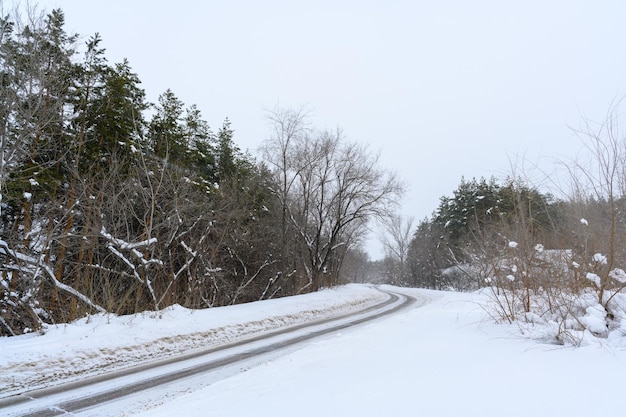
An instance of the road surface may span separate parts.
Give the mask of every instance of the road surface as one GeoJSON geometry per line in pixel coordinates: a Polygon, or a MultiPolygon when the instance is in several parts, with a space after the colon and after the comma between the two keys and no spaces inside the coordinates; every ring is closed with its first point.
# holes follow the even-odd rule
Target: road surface
{"type": "Polygon", "coordinates": [[[94,377],[72,383],[34,391],[26,392],[0,400],[0,414],[8,416],[56,416],[71,413],[83,413],[98,415],[97,409],[99,405],[116,401],[120,402],[120,412],[135,393],[152,390],[156,399],[170,395],[174,392],[187,392],[193,387],[205,386],[228,376],[292,351],[308,341],[353,327],[417,305],[420,300],[401,293],[378,289],[388,295],[387,300],[373,306],[341,316],[308,323],[264,334],[253,338],[219,347],[195,352],[167,360],[143,364],[133,368],[94,377]]]}

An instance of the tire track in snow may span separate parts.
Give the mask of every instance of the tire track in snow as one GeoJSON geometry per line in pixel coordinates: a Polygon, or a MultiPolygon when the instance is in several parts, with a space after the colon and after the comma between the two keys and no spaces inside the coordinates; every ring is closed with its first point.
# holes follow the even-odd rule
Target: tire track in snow
{"type": "MultiPolygon", "coordinates": [[[[87,409],[140,392],[194,376],[218,370],[227,366],[242,363],[269,353],[276,353],[310,340],[372,321],[416,305],[419,299],[405,294],[378,289],[389,296],[387,300],[356,312],[303,324],[271,332],[249,339],[221,346],[199,351],[173,358],[58,386],[24,393],[0,400],[0,411],[4,408],[10,413],[13,408],[17,414],[7,414],[37,417],[57,416],[87,409]],[[82,395],[71,394],[102,383],[109,383],[107,388],[82,395]],[[158,372],[159,368],[166,368],[171,365],[182,365],[177,369],[158,372]],[[184,366],[186,362],[191,362],[195,364],[184,366]]],[[[426,303],[425,298],[420,305],[426,303]]]]}

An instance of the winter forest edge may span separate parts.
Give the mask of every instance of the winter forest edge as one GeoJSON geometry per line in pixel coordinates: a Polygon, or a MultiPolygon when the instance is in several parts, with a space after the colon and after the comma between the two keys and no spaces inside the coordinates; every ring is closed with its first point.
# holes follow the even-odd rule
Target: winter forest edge
{"type": "Polygon", "coordinates": [[[35,331],[45,332],[47,324],[67,322],[95,313],[129,314],[178,304],[190,308],[205,308],[298,294],[349,282],[370,282],[448,290],[488,291],[492,302],[487,308],[496,321],[546,324],[552,331],[545,337],[555,342],[577,345],[588,332],[595,337],[611,337],[626,326],[625,274],[626,256],[626,144],[617,127],[618,102],[600,125],[589,123],[579,133],[588,159],[566,164],[571,184],[557,195],[542,191],[518,173],[503,179],[463,179],[451,197],[443,197],[432,216],[417,223],[396,214],[405,187],[398,177],[380,166],[378,159],[367,147],[347,139],[340,131],[312,129],[305,111],[276,109],[267,113],[272,129],[264,143],[258,160],[238,148],[229,119],[214,133],[194,105],[187,106],[169,89],[154,104],[147,103],[139,79],[127,61],[109,64],[97,33],[83,44],[77,35],[66,33],[61,9],[46,13],[10,14],[0,20],[0,198],[0,336],[12,336],[35,331]],[[373,222],[382,225],[386,258],[371,262],[361,245],[373,222]]]}

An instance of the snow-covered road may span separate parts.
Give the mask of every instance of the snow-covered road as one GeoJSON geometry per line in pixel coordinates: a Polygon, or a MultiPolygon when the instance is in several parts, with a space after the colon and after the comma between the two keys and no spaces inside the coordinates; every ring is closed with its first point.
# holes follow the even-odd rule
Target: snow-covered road
{"type": "MultiPolygon", "coordinates": [[[[373,320],[407,308],[417,301],[415,297],[389,291],[378,291],[377,298],[370,294],[362,294],[358,297],[351,296],[344,299],[344,306],[339,306],[336,302],[316,312],[317,320],[295,325],[286,325],[278,330],[266,330],[257,336],[245,338],[228,344],[206,349],[199,349],[161,361],[152,361],[130,368],[80,379],[68,384],[60,378],[51,387],[23,392],[0,400],[0,408],[8,415],[54,416],[88,409],[92,413],[100,414],[97,406],[122,398],[120,412],[127,408],[132,399],[123,398],[142,391],[151,390],[141,395],[141,403],[149,397],[155,401],[166,395],[171,395],[174,384],[182,387],[183,392],[191,386],[196,389],[238,372],[242,368],[248,368],[296,349],[303,342],[373,320]],[[348,310],[344,314],[338,315],[342,310],[348,310]]],[[[304,302],[305,309],[300,306],[300,312],[311,311],[304,302]]],[[[104,409],[111,411],[111,405],[107,404],[104,409]]],[[[298,311],[292,311],[290,315],[298,315],[298,311]]]]}
{"type": "MultiPolygon", "coordinates": [[[[626,350],[613,339],[591,338],[578,348],[561,346],[531,339],[517,325],[495,325],[484,308],[489,299],[486,293],[457,293],[392,288],[392,290],[430,300],[423,307],[410,309],[355,327],[316,338],[273,356],[270,351],[262,359],[248,363],[239,363],[140,392],[97,408],[90,408],[74,414],[84,416],[164,417],[249,416],[265,417],[298,416],[427,416],[534,417],[623,416],[623,377],[626,373],[626,350]]],[[[276,329],[280,323],[299,321],[299,310],[307,322],[331,311],[340,314],[381,302],[386,296],[369,287],[354,285],[308,295],[195,312],[174,308],[163,313],[161,318],[146,316],[122,317],[95,317],[74,324],[50,328],[45,336],[32,335],[0,339],[0,393],[14,377],[17,382],[37,360],[48,365],[65,362],[68,370],[81,369],[81,375],[90,374],[86,369],[99,363],[97,353],[106,350],[125,357],[126,347],[136,356],[157,357],[161,346],[165,358],[177,349],[165,340],[182,341],[204,333],[209,344],[228,336],[230,340],[262,334],[270,323],[276,329]]],[[[56,368],[50,373],[43,364],[37,368],[42,374],[61,372],[56,368]]],[[[20,380],[36,380],[32,375],[20,380]]]]}

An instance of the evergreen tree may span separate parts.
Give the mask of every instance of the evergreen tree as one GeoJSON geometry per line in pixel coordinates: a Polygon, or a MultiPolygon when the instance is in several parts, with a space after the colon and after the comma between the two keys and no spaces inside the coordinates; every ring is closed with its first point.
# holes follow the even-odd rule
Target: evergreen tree
{"type": "Polygon", "coordinates": [[[76,96],[74,110],[74,129],[76,137],[76,158],[81,175],[94,174],[94,168],[98,168],[103,173],[111,163],[124,165],[124,170],[128,170],[128,165],[134,156],[143,146],[142,140],[144,125],[142,113],[147,107],[145,100],[145,92],[139,86],[140,82],[138,76],[132,71],[127,60],[113,66],[108,65],[103,55],[105,50],[99,48],[101,38],[97,34],[87,42],[87,51],[84,63],[77,65],[76,96]]]}
{"type": "Polygon", "coordinates": [[[227,117],[224,122],[218,133],[218,150],[217,158],[218,162],[217,175],[220,180],[224,180],[228,178],[234,178],[237,172],[237,163],[235,159],[239,151],[235,146],[233,142],[233,136],[234,132],[231,128],[231,123],[227,117]]]}
{"type": "MultiPolygon", "coordinates": [[[[220,181],[220,163],[231,160],[234,148],[232,141],[232,129],[220,130],[218,141],[202,117],[200,110],[194,105],[185,109],[182,101],[177,98],[170,89],[159,97],[159,103],[156,107],[156,112],[149,126],[148,133],[148,142],[153,153],[158,157],[187,171],[188,176],[200,179],[206,186],[210,186],[220,181]],[[220,152],[226,152],[226,157],[220,157],[220,152]],[[224,146],[220,145],[223,140],[224,146]]],[[[233,169],[229,164],[228,169],[233,169]]]]}
{"type": "Polygon", "coordinates": [[[476,235],[486,227],[500,218],[501,210],[500,188],[493,177],[488,183],[483,177],[479,180],[473,179],[469,181],[462,179],[460,185],[453,193],[453,197],[442,197],[440,204],[433,218],[433,223],[437,225],[442,234],[441,238],[447,249],[456,259],[465,259],[464,249],[476,235]]]}
{"type": "MultiPolygon", "coordinates": [[[[413,238],[410,263],[412,267],[415,280],[430,287],[445,285],[450,278],[443,275],[444,268],[468,262],[472,262],[497,248],[502,247],[504,239],[521,240],[523,236],[551,247],[559,216],[559,206],[550,195],[544,194],[520,181],[506,180],[502,186],[493,178],[488,181],[482,178],[468,181],[463,179],[451,197],[442,197],[438,208],[430,220],[423,221],[419,226],[413,238]]],[[[467,288],[475,283],[466,282],[466,277],[458,275],[452,285],[458,288],[467,288]]]]}
{"type": "Polygon", "coordinates": [[[206,182],[211,185],[217,182],[217,177],[215,141],[214,135],[211,131],[206,121],[203,120],[200,110],[193,104],[186,111],[184,119],[184,131],[188,145],[187,153],[189,161],[190,168],[206,182]]]}
{"type": "Polygon", "coordinates": [[[151,121],[149,127],[149,137],[152,150],[157,157],[177,163],[185,159],[187,148],[187,143],[185,143],[185,133],[182,125],[183,111],[183,103],[174,94],[169,88],[167,91],[159,96],[159,102],[155,109],[156,112],[151,121]]]}
{"type": "Polygon", "coordinates": [[[4,84],[6,88],[2,95],[8,100],[3,125],[3,169],[0,185],[6,188],[9,205],[21,204],[23,190],[30,190],[30,184],[39,183],[39,192],[56,193],[64,175],[61,160],[68,151],[70,142],[65,128],[68,122],[67,104],[70,100],[73,65],[77,35],[68,35],[64,30],[64,14],[59,10],[54,10],[38,23],[38,17],[31,26],[5,22],[1,56],[4,64],[4,84]],[[11,173],[7,172],[5,163],[12,166],[11,173]]]}

